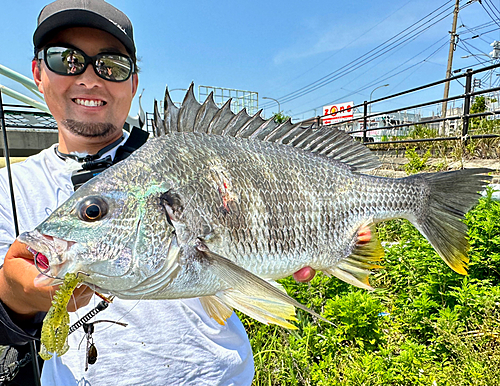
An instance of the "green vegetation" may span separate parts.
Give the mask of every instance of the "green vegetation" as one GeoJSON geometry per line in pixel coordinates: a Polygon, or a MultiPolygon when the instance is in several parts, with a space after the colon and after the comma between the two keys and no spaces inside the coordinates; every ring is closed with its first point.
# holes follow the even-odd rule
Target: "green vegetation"
{"type": "Polygon", "coordinates": [[[280,111],[281,112],[275,113],[274,114],[274,120],[276,123],[280,123],[280,124],[285,122],[291,118],[291,117],[287,115],[280,111]]]}
{"type": "Polygon", "coordinates": [[[289,331],[273,326],[267,326],[242,316],[253,346],[256,369],[255,385],[288,385],[431,386],[500,385],[500,203],[491,199],[491,190],[467,216],[466,221],[469,227],[470,254],[469,276],[464,277],[455,273],[443,262],[424,238],[406,220],[395,220],[379,225],[378,232],[386,247],[385,267],[374,275],[371,281],[376,290],[371,292],[358,289],[337,280],[318,274],[310,284],[297,284],[290,278],[282,281],[290,295],[328,318],[334,325],[312,320],[308,314],[298,311],[298,331],[289,331]]]}
{"type": "Polygon", "coordinates": [[[430,148],[421,158],[418,154],[414,148],[406,150],[405,155],[408,160],[408,163],[404,165],[407,174],[413,174],[418,173],[428,168],[427,162],[431,156],[430,148]]]}
{"type": "MultiPolygon", "coordinates": [[[[470,108],[470,114],[473,114],[485,112],[487,108],[485,96],[478,96],[474,98],[474,102],[472,104],[470,108]]],[[[474,118],[472,119],[476,119],[478,118],[474,118]]]]}
{"type": "Polygon", "coordinates": [[[408,134],[407,138],[413,139],[417,139],[434,138],[438,137],[438,131],[439,130],[430,128],[424,125],[416,125],[416,126],[412,128],[408,134]]]}

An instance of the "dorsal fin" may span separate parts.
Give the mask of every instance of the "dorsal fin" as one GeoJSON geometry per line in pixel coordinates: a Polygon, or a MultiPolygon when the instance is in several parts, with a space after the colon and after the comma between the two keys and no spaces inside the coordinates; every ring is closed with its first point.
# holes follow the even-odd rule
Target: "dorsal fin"
{"type": "Polygon", "coordinates": [[[235,134],[235,137],[247,138],[251,136],[265,121],[266,120],[262,119],[260,115],[262,111],[262,109],[261,109],[248,121],[241,127],[239,129],[235,134]]]}
{"type": "Polygon", "coordinates": [[[179,110],[172,101],[168,92],[168,88],[166,88],[164,102],[164,120],[165,134],[178,131],[177,126],[177,122],[178,118],[179,110]]]}
{"type": "Polygon", "coordinates": [[[192,82],[182,103],[182,105],[179,110],[177,128],[179,132],[194,132],[194,125],[197,115],[197,114],[201,107],[201,104],[197,102],[194,93],[194,85],[192,82]]]}
{"type": "Polygon", "coordinates": [[[158,105],[156,100],[154,100],[154,118],[153,123],[154,135],[156,136],[160,136],[164,134],[166,134],[165,127],[164,123],[160,116],[159,110],[158,109],[158,105]]]}
{"type": "Polygon", "coordinates": [[[194,85],[192,82],[182,104],[178,109],[172,102],[167,88],[165,95],[165,109],[163,122],[159,122],[160,116],[155,107],[154,126],[156,135],[162,135],[174,132],[201,132],[209,134],[238,137],[284,144],[328,157],[348,165],[355,171],[368,171],[380,166],[380,162],[375,154],[371,153],[367,147],[356,141],[344,131],[329,127],[303,127],[299,124],[292,124],[290,119],[283,123],[277,123],[273,118],[265,120],[260,117],[262,109],[253,116],[249,116],[244,108],[236,115],[231,110],[231,98],[220,108],[215,104],[212,92],[207,98],[203,104],[198,103],[194,95],[194,85]]]}
{"type": "Polygon", "coordinates": [[[245,108],[244,108],[230,120],[227,125],[222,132],[222,135],[228,136],[232,136],[234,137],[241,127],[252,118],[247,114],[247,113],[245,108]]]}
{"type": "Polygon", "coordinates": [[[231,110],[231,100],[230,98],[214,116],[212,121],[210,124],[207,132],[213,134],[221,134],[224,129],[229,122],[235,115],[231,110]]]}
{"type": "Polygon", "coordinates": [[[219,109],[218,108],[213,99],[213,92],[211,92],[201,107],[198,111],[194,125],[194,132],[200,132],[207,133],[209,125],[215,115],[219,109]]]}

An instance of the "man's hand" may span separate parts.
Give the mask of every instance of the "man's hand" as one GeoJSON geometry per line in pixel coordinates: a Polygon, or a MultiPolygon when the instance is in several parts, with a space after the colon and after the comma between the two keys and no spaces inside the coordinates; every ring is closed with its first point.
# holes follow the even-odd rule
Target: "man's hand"
{"type": "Polygon", "coordinates": [[[294,279],[298,282],[307,282],[313,279],[315,275],[316,271],[312,268],[308,266],[306,266],[293,274],[294,279]]]}
{"type": "MultiPolygon", "coordinates": [[[[29,319],[33,317],[39,312],[46,312],[50,308],[53,295],[58,287],[35,287],[34,280],[39,273],[34,263],[34,258],[33,253],[29,252],[25,244],[15,240],[6,254],[3,267],[0,271],[0,298],[7,307],[16,314],[18,320],[29,319]]],[[[68,305],[68,311],[75,311],[79,308],[88,304],[94,292],[88,287],[83,285],[76,289],[68,305]]]]}

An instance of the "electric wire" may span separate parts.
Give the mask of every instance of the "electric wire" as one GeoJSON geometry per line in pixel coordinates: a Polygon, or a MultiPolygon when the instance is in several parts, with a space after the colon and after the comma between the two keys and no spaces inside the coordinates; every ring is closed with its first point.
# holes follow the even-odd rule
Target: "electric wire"
{"type": "MultiPolygon", "coordinates": [[[[383,78],[386,80],[391,78],[396,75],[406,71],[416,66],[425,63],[423,62],[428,62],[429,57],[435,55],[435,52],[428,57],[422,61],[411,66],[406,69],[399,72],[389,77],[383,78]]],[[[383,82],[383,80],[379,81],[380,82],[374,81],[362,88],[352,92],[352,93],[341,98],[340,99],[350,96],[354,93],[358,93],[358,92],[368,88],[375,84],[383,82]]],[[[469,31],[471,34],[473,29],[485,28],[490,26],[494,24],[493,22],[488,22],[475,27],[469,28],[464,25],[469,31]]],[[[477,67],[483,65],[488,62],[482,61],[477,58],[476,59],[479,63],[476,65],[471,66],[467,66],[468,68],[473,67],[477,67]]],[[[315,107],[317,108],[312,108],[304,111],[300,113],[293,115],[300,115],[306,112],[318,109],[320,107],[315,107]]],[[[465,50],[472,55],[475,55],[468,49],[465,50]]],[[[470,45],[475,49],[479,50],[476,46],[470,45]]],[[[492,32],[497,30],[500,28],[495,28],[492,32]]],[[[469,40],[472,38],[466,38],[465,40],[469,40]]],[[[437,51],[438,51],[443,47],[439,47],[437,51]]],[[[459,68],[458,71],[462,71],[459,68]]],[[[485,77],[489,77],[486,74],[485,77]]],[[[328,103],[334,103],[333,101],[328,103]]],[[[488,56],[490,55],[483,53],[488,56]]],[[[387,73],[386,74],[390,73],[390,71],[387,73]]],[[[492,31],[488,31],[487,33],[492,31]]],[[[410,74],[408,77],[412,75],[410,74]]]]}
{"type": "MultiPolygon", "coordinates": [[[[474,31],[479,31],[486,28],[490,27],[496,24],[494,21],[488,21],[490,22],[483,23],[473,27],[469,27],[462,25],[467,29],[470,34],[474,34],[474,31]]],[[[405,72],[416,66],[421,65],[429,59],[428,57],[422,61],[403,70],[391,76],[384,78],[389,79],[393,77],[398,74],[405,72]]],[[[371,82],[370,84],[364,87],[350,93],[342,98],[350,96],[370,87],[378,82],[371,82]]],[[[477,58],[476,59],[479,63],[471,66],[467,66],[467,68],[473,68],[481,66],[488,63],[486,61],[482,61],[477,58]]],[[[318,107],[309,109],[302,112],[294,115],[295,116],[301,115],[309,111],[317,110],[323,106],[318,106],[318,107]]],[[[483,35],[499,30],[500,28],[496,28],[484,32],[480,35],[483,35]]],[[[473,55],[472,51],[463,45],[460,46],[463,48],[472,55],[473,55]]],[[[460,40],[470,40],[478,36],[474,36],[470,37],[465,37],[460,40]]],[[[462,71],[462,69],[458,69],[453,72],[458,72],[462,71]]],[[[472,45],[473,49],[478,49],[477,48],[472,45]]],[[[487,73],[484,77],[488,77],[487,73]]],[[[285,103],[284,101],[280,101],[281,103],[285,103]]],[[[390,71],[387,73],[385,74],[390,74],[390,71]]],[[[382,80],[378,83],[380,83],[384,80],[382,80]]],[[[437,50],[439,51],[442,47],[437,50]]],[[[412,75],[410,74],[408,77],[412,75]]],[[[414,73],[415,71],[411,72],[414,73]]]]}
{"type": "Polygon", "coordinates": [[[499,19],[499,15],[500,13],[492,1],[488,0],[483,0],[484,2],[485,3],[496,18],[497,20],[499,19]]]}
{"type": "Polygon", "coordinates": [[[480,3],[483,8],[490,18],[500,27],[500,25],[498,21],[498,20],[495,19],[486,8],[484,4],[482,3],[486,1],[485,0],[481,1],[480,2],[480,3]]]}
{"type": "MultiPolygon", "coordinates": [[[[384,45],[411,28],[418,24],[426,18],[442,8],[451,2],[449,0],[442,5],[438,8],[427,15],[420,19],[409,27],[384,42],[380,44],[376,47],[347,64],[343,66],[338,70],[327,75],[314,82],[299,89],[291,93],[285,95],[278,99],[284,98],[289,96],[300,91],[325,79],[336,72],[341,70],[344,68],[368,55],[384,45]]],[[[448,9],[444,10],[447,11],[448,9]]]]}
{"type": "Polygon", "coordinates": [[[305,95],[322,87],[354,71],[381,56],[386,54],[402,44],[408,42],[445,18],[450,15],[449,11],[455,7],[448,7],[419,26],[415,27],[429,16],[435,13],[448,4],[450,2],[447,2],[412,25],[386,41],[368,52],[333,72],[316,81],[282,97],[276,99],[280,100],[280,103],[285,103],[305,95]],[[365,61],[356,65],[347,72],[338,74],[341,70],[355,63],[360,61],[371,53],[377,50],[376,56],[367,61],[365,61]],[[425,26],[432,22],[429,26],[425,26]],[[396,38],[401,35],[403,35],[397,39],[396,38]],[[401,43],[401,39],[405,39],[401,43]],[[386,44],[392,41],[389,45],[386,44]],[[441,15],[446,14],[445,17],[441,15]],[[387,45],[386,48],[382,46],[387,45]]]}
{"type": "MultiPolygon", "coordinates": [[[[391,70],[380,76],[368,84],[337,99],[337,100],[341,100],[361,91],[363,91],[372,87],[377,84],[382,83],[415,67],[421,65],[447,45],[449,41],[446,41],[434,51],[424,59],[400,71],[389,76],[386,76],[395,70],[395,68],[391,70]]],[[[407,63],[427,50],[431,47],[435,45],[443,40],[443,38],[433,44],[406,61],[402,65],[407,63]]],[[[313,110],[320,109],[323,105],[315,108],[309,109],[297,114],[293,116],[297,116],[313,110]]],[[[330,102],[326,104],[331,104],[335,102],[330,102]]],[[[404,79],[406,80],[409,76],[404,79]]]]}
{"type": "MultiPolygon", "coordinates": [[[[486,35],[492,32],[494,32],[500,30],[500,28],[494,28],[494,29],[487,31],[483,33],[477,35],[477,37],[478,37],[486,43],[490,43],[488,41],[482,38],[480,38],[481,36],[486,35]]],[[[469,37],[471,38],[464,38],[460,40],[471,40],[475,38],[473,37],[469,37]]]]}
{"type": "MultiPolygon", "coordinates": [[[[449,40],[446,36],[445,38],[440,39],[431,45],[405,61],[396,67],[381,75],[377,78],[373,80],[370,84],[364,86],[363,90],[372,86],[373,85],[380,83],[412,68],[420,64],[429,59],[435,52],[423,60],[412,65],[406,69],[400,71],[392,76],[379,80],[390,73],[399,69],[406,64],[423,53],[431,48],[440,42],[444,39],[449,40]]],[[[376,64],[371,67],[364,70],[364,71],[357,76],[359,77],[371,71],[376,65],[376,64]]],[[[328,91],[328,93],[317,97],[313,101],[323,98],[324,98],[332,93],[328,91]]],[[[442,46],[437,49],[436,52],[438,51],[448,44],[446,41],[442,46]]],[[[398,52],[398,50],[392,52],[388,57],[398,52]]],[[[349,82],[343,86],[348,86],[351,82],[349,82]]],[[[333,104],[333,101],[326,104],[333,104]]],[[[319,108],[317,106],[314,110],[319,108]]],[[[308,101],[308,103],[312,102],[312,101],[308,101]]]]}
{"type": "Polygon", "coordinates": [[[469,54],[477,58],[482,55],[490,57],[489,56],[489,55],[469,42],[467,41],[461,41],[463,42],[459,42],[459,46],[468,52],[469,52],[469,54]],[[480,53],[480,55],[476,53],[475,55],[473,52],[469,49],[471,48],[475,50],[475,51],[480,53]]]}
{"type": "MultiPolygon", "coordinates": [[[[478,34],[474,37],[464,38],[460,35],[460,40],[470,40],[476,37],[476,38],[478,38],[486,43],[490,44],[489,43],[489,42],[481,36],[485,34],[478,34]]],[[[472,29],[467,26],[462,22],[461,26],[465,28],[472,34],[474,33],[472,29]]],[[[494,29],[496,30],[500,29],[498,28],[494,29]]],[[[493,24],[495,23],[490,22],[493,24]]]]}
{"type": "Polygon", "coordinates": [[[281,86],[279,86],[273,91],[277,91],[283,88],[287,84],[289,84],[294,81],[298,79],[311,71],[338,54],[343,50],[358,40],[363,37],[372,30],[381,24],[386,20],[403,8],[408,4],[412,2],[412,0],[409,0],[404,4],[393,12],[364,32],[341,48],[335,51],[335,52],[316,64],[312,67],[287,82],[281,86]]]}

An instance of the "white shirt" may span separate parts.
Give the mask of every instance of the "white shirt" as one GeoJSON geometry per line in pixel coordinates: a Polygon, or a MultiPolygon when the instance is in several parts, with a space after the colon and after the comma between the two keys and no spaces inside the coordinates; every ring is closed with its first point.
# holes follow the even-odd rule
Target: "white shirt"
{"type": "MultiPolygon", "coordinates": [[[[127,323],[127,327],[109,323],[96,323],[93,338],[98,354],[97,362],[85,372],[86,344],[85,334],[82,327],[69,336],[69,351],[61,357],[55,357],[45,362],[42,372],[42,386],[55,385],[59,386],[136,385],[250,385],[254,376],[253,356],[246,332],[234,313],[223,327],[208,316],[203,309],[198,299],[170,300],[122,300],[116,298],[108,308],[97,315],[93,320],[109,320],[127,323]]],[[[22,162],[12,165],[14,188],[20,232],[32,230],[72,194],[71,173],[68,163],[55,155],[54,146],[22,162]]],[[[6,167],[0,170],[0,257],[2,261],[15,236],[6,167]]],[[[94,296],[89,305],[70,315],[72,325],[102,300],[94,296]]],[[[114,155],[115,149],[106,154],[114,155]]]]}

